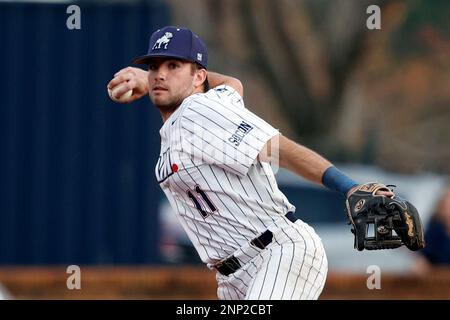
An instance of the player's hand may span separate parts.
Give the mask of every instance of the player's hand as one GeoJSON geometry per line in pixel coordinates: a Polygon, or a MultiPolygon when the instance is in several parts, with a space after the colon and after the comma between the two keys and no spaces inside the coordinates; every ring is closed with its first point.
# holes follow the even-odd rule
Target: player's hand
{"type": "Polygon", "coordinates": [[[145,95],[147,95],[149,90],[148,85],[148,72],[139,68],[127,67],[122,69],[115,74],[113,79],[107,85],[108,89],[113,90],[114,88],[114,95],[112,100],[119,103],[129,103],[134,101],[140,98],[145,95]],[[130,90],[133,90],[133,94],[129,98],[119,100],[117,99],[130,90]]]}
{"type": "MultiPolygon", "coordinates": [[[[388,197],[392,198],[395,194],[391,191],[378,190],[375,194],[375,195],[379,195],[388,197]]],[[[351,196],[350,195],[360,187],[359,185],[358,185],[349,190],[349,192],[347,194],[347,198],[351,196]]]]}
{"type": "Polygon", "coordinates": [[[380,190],[375,193],[377,195],[385,196],[391,198],[395,195],[392,191],[382,191],[380,190]]]}

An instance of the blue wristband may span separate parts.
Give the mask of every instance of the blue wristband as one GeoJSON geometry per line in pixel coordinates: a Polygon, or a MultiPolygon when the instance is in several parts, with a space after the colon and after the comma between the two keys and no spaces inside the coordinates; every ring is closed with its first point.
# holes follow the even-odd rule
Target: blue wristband
{"type": "Polygon", "coordinates": [[[330,189],[341,193],[345,196],[347,196],[348,191],[355,186],[359,184],[348,177],[334,166],[330,166],[323,174],[322,181],[323,185],[330,189]]]}

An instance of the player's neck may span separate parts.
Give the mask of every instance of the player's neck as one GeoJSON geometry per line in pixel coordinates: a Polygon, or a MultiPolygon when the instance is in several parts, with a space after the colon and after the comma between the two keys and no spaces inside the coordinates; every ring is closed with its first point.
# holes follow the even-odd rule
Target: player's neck
{"type": "Polygon", "coordinates": [[[176,109],[172,111],[168,111],[162,112],[164,111],[160,111],[163,122],[164,124],[168,118],[174,113],[176,109]]]}
{"type": "Polygon", "coordinates": [[[168,118],[179,108],[182,102],[178,102],[171,105],[167,105],[163,107],[159,106],[157,106],[160,112],[163,122],[164,124],[168,118]]]}

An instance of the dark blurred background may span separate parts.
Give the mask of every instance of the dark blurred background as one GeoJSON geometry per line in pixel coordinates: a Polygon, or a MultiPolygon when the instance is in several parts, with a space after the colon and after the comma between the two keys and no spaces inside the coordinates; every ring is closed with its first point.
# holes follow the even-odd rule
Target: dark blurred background
{"type": "MultiPolygon", "coordinates": [[[[400,182],[399,191],[417,201],[427,221],[437,207],[450,173],[450,53],[449,2],[444,0],[372,0],[213,0],[172,0],[114,1],[0,1],[0,187],[0,266],[109,265],[163,265],[177,263],[199,263],[198,256],[175,230],[167,230],[173,221],[163,220],[165,201],[154,176],[154,168],[159,152],[161,117],[146,97],[129,105],[114,104],[107,96],[106,85],[117,71],[131,64],[131,59],[146,52],[150,34],[159,27],[170,24],[189,27],[201,36],[208,45],[210,69],[237,77],[243,82],[247,107],[271,123],[284,134],[312,148],[346,169],[349,174],[360,179],[395,178],[385,183],[400,182]],[[73,3],[81,8],[81,29],[68,30],[66,8],[73,3]],[[366,25],[368,5],[381,7],[381,30],[369,30],[366,25]],[[431,200],[421,204],[421,195],[431,200]],[[185,251],[185,258],[180,258],[180,248],[185,251]]],[[[282,175],[279,184],[307,223],[338,226],[346,233],[342,197],[282,175]]],[[[353,250],[350,236],[344,240],[349,250],[353,250]]],[[[324,243],[331,231],[324,229],[324,243]]]]}
{"type": "Polygon", "coordinates": [[[134,3],[113,3],[88,1],[79,3],[81,11],[81,30],[69,30],[66,26],[68,4],[16,3],[0,3],[0,69],[3,75],[0,81],[1,106],[0,129],[0,177],[0,264],[82,264],[151,263],[158,262],[158,232],[155,207],[163,195],[154,178],[154,164],[159,152],[159,129],[161,122],[158,112],[144,99],[131,105],[114,104],[108,97],[106,86],[118,70],[130,64],[131,59],[147,50],[148,36],[152,30],[169,22],[170,13],[167,5],[161,1],[134,3]]]}

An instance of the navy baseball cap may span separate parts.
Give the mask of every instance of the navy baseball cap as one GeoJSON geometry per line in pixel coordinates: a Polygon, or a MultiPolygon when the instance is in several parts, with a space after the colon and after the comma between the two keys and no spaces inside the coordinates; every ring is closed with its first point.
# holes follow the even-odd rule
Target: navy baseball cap
{"type": "Polygon", "coordinates": [[[168,26],[158,30],[151,35],[147,54],[133,59],[133,63],[138,64],[148,64],[152,57],[170,57],[177,58],[197,63],[206,69],[207,69],[207,62],[208,58],[207,53],[207,47],[200,37],[187,28],[183,28],[172,26],[168,26]]]}

